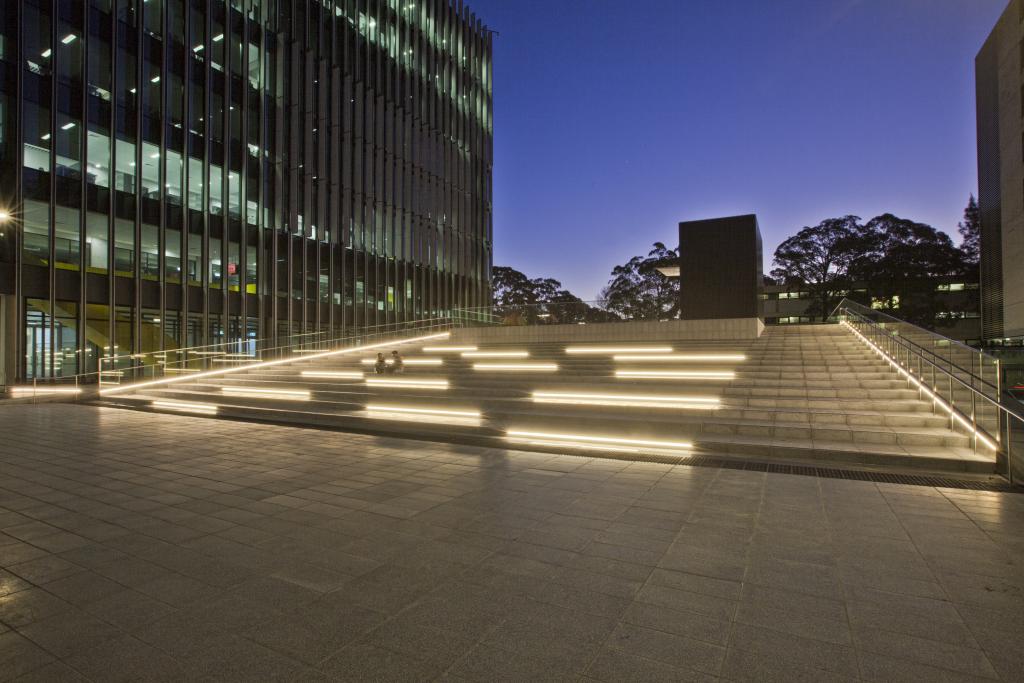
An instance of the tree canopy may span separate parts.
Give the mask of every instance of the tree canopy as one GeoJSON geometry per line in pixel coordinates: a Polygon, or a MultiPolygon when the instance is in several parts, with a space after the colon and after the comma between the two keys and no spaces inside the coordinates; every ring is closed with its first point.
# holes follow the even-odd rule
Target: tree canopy
{"type": "Polygon", "coordinates": [[[651,320],[677,318],[679,314],[679,279],[666,276],[657,270],[658,266],[679,258],[678,250],[669,248],[660,242],[656,242],[646,256],[635,256],[624,264],[612,268],[612,278],[601,294],[605,309],[627,319],[638,319],[651,320]]]}
{"type": "Polygon", "coordinates": [[[973,268],[976,273],[980,261],[981,245],[981,229],[980,214],[976,198],[971,194],[968,204],[965,208],[963,220],[958,225],[958,230],[962,240],[960,248],[965,263],[973,268]]]}
{"type": "Polygon", "coordinates": [[[780,244],[775,253],[772,276],[781,283],[805,287],[810,290],[813,298],[811,314],[824,320],[855,283],[869,283],[877,301],[872,302],[877,308],[899,310],[899,316],[909,321],[933,326],[938,308],[934,278],[945,276],[963,276],[969,279],[976,271],[977,237],[977,204],[971,196],[960,231],[965,243],[958,249],[948,235],[930,226],[886,213],[864,223],[856,216],[828,219],[812,227],[806,227],[780,244]]]}
{"type": "Polygon", "coordinates": [[[492,278],[494,313],[502,317],[507,324],[566,323],[590,321],[601,318],[601,313],[564,288],[560,281],[550,278],[530,278],[516,269],[505,266],[494,266],[492,278]]]}
{"type": "Polygon", "coordinates": [[[848,270],[858,251],[858,236],[862,230],[859,217],[850,215],[840,218],[826,219],[816,226],[804,228],[780,244],[775,253],[774,262],[775,267],[771,272],[772,277],[781,284],[807,286],[815,299],[811,308],[811,315],[821,316],[824,321],[849,285],[848,270]]]}

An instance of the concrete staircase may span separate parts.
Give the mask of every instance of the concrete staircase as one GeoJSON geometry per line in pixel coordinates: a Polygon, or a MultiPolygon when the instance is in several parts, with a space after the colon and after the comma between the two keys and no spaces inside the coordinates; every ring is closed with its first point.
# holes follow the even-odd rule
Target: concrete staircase
{"type": "MultiPolygon", "coordinates": [[[[475,353],[516,354],[485,357],[463,354],[456,342],[430,342],[400,347],[408,364],[404,374],[376,376],[368,363],[376,352],[308,360],[126,392],[103,399],[106,404],[309,425],[403,436],[561,452],[649,455],[713,454],[769,461],[991,474],[994,470],[994,454],[973,450],[969,436],[951,430],[948,415],[938,412],[852,333],[838,325],[769,327],[758,340],[747,342],[612,343],[621,352],[568,353],[566,344],[481,344],[475,353]],[[480,364],[499,364],[503,368],[480,368],[480,364]]],[[[579,344],[589,351],[601,344],[579,344]]]]}

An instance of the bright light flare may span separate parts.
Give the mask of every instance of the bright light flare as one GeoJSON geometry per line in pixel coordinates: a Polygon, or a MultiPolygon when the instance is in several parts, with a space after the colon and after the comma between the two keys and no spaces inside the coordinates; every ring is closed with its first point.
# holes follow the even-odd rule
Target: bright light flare
{"type": "Polygon", "coordinates": [[[439,390],[446,390],[450,387],[448,380],[405,379],[389,378],[365,378],[366,385],[387,388],[432,389],[439,390]]]}
{"type": "Polygon", "coordinates": [[[39,395],[56,395],[63,394],[72,395],[81,393],[82,389],[79,387],[51,387],[41,386],[39,387],[25,386],[10,387],[10,393],[14,396],[39,395]]]}
{"type": "Polygon", "coordinates": [[[537,391],[532,393],[532,398],[535,403],[606,406],[619,407],[640,407],[666,409],[713,410],[720,408],[719,398],[709,397],[662,396],[651,396],[624,394],[603,394],[544,392],[537,391]]]}
{"type": "Polygon", "coordinates": [[[210,404],[163,401],[152,401],[151,405],[155,408],[180,412],[185,412],[209,415],[216,415],[218,412],[218,406],[210,404]]]}
{"type": "Polygon", "coordinates": [[[670,346],[632,347],[633,346],[618,347],[577,346],[565,347],[566,354],[592,354],[605,355],[624,354],[671,353],[674,349],[670,346]]]}
{"type": "Polygon", "coordinates": [[[701,379],[712,380],[731,380],[735,378],[735,373],[731,371],[653,371],[631,370],[615,370],[615,376],[622,378],[655,379],[690,379],[697,380],[701,379]]]}
{"type": "Polygon", "coordinates": [[[649,354],[647,355],[615,355],[613,359],[617,362],[735,362],[740,362],[746,360],[746,356],[742,354],[649,354]]]}
{"type": "Polygon", "coordinates": [[[529,351],[476,351],[472,352],[466,352],[462,353],[462,357],[467,358],[526,358],[530,356],[529,351]]]}
{"type": "Polygon", "coordinates": [[[499,371],[497,372],[508,371],[541,372],[553,372],[559,369],[558,364],[544,363],[475,363],[472,368],[476,371],[499,371]]]}
{"type": "Polygon", "coordinates": [[[310,391],[306,390],[287,390],[263,388],[239,387],[222,387],[222,393],[228,395],[240,397],[263,398],[272,398],[284,400],[291,400],[308,401],[311,397],[310,391]]]}
{"type": "Polygon", "coordinates": [[[583,444],[595,448],[608,445],[617,447],[650,448],[665,450],[689,450],[693,448],[693,444],[689,442],[681,442],[614,437],[598,436],[582,434],[540,432],[508,429],[506,433],[507,438],[516,439],[541,440],[560,445],[562,441],[571,444],[583,444]]]}
{"type": "Polygon", "coordinates": [[[400,413],[436,416],[455,417],[473,419],[480,419],[481,413],[477,411],[417,408],[402,406],[394,406],[379,404],[370,404],[366,406],[366,410],[372,412],[400,413]]]}

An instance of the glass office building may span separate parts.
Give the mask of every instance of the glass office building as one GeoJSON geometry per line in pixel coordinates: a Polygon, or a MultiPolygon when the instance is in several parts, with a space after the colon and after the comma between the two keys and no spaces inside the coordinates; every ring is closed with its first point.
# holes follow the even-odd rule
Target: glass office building
{"type": "Polygon", "coordinates": [[[99,357],[313,332],[342,336],[355,328],[445,315],[452,308],[484,305],[490,301],[492,137],[491,32],[458,0],[0,0],[0,319],[8,382],[96,371],[99,357]]]}

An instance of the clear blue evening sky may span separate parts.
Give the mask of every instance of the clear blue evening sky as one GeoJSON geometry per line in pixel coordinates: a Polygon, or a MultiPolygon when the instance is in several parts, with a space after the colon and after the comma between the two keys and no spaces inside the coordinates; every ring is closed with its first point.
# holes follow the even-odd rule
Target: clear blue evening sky
{"type": "Polygon", "coordinates": [[[583,299],[597,297],[613,266],[648,250],[655,239],[676,246],[678,221],[751,212],[758,215],[764,241],[766,270],[778,243],[805,225],[849,212],[867,218],[888,211],[954,233],[969,194],[977,192],[973,61],[1008,0],[469,0],[470,6],[500,36],[495,36],[495,264],[515,266],[532,277],[555,277],[583,299]]]}

